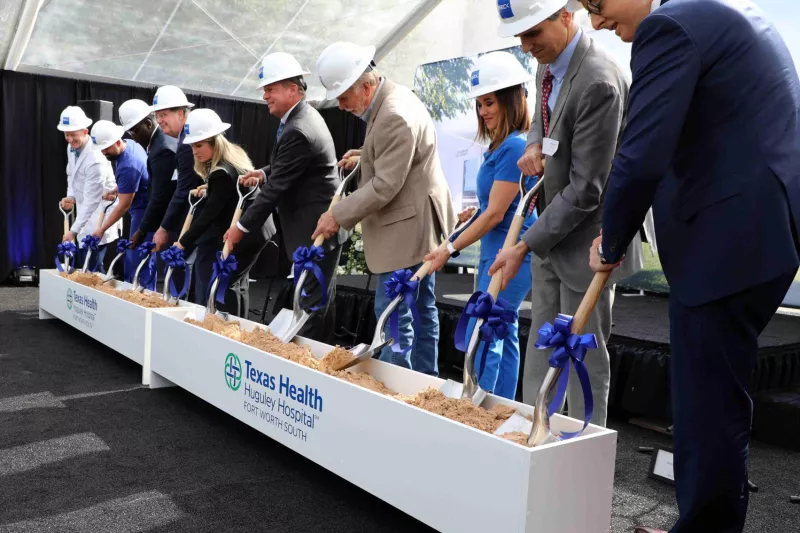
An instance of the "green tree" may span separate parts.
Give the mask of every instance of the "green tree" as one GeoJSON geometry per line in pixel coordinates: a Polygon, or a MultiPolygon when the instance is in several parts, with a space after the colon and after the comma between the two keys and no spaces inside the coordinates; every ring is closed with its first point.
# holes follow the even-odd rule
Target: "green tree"
{"type": "MultiPolygon", "coordinates": [[[[446,118],[452,119],[462,115],[472,109],[474,104],[467,97],[469,90],[469,78],[470,70],[474,64],[474,58],[479,57],[483,54],[477,56],[456,58],[422,65],[416,69],[414,84],[414,91],[426,106],[433,119],[438,122],[446,118]]],[[[529,72],[535,72],[536,64],[531,55],[523,52],[520,45],[502,50],[513,54],[529,72]]]]}

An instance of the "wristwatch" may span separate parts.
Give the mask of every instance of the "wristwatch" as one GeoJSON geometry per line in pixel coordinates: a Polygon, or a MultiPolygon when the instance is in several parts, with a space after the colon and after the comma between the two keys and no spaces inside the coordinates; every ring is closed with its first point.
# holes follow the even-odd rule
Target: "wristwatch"
{"type": "Polygon", "coordinates": [[[452,258],[458,257],[461,253],[454,247],[453,243],[448,241],[447,245],[446,247],[452,258]]]}
{"type": "Polygon", "coordinates": [[[601,264],[609,264],[606,260],[603,253],[602,242],[598,245],[598,250],[597,248],[599,258],[601,262],[601,264]]]}

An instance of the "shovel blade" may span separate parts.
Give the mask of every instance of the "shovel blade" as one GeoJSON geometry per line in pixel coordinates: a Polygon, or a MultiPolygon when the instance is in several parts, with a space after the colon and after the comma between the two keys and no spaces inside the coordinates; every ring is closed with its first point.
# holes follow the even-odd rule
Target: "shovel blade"
{"type": "Polygon", "coordinates": [[[448,379],[439,389],[446,397],[454,399],[458,399],[462,398],[464,388],[463,384],[450,379],[448,379]]]}
{"type": "Polygon", "coordinates": [[[299,318],[295,319],[294,313],[290,310],[286,309],[282,309],[278,314],[271,322],[268,327],[271,333],[279,338],[282,342],[287,343],[292,341],[309,319],[311,315],[303,310],[299,318]]]}
{"type": "Polygon", "coordinates": [[[511,417],[504,422],[494,433],[496,435],[501,435],[514,432],[521,432],[526,434],[530,434],[533,424],[531,421],[517,413],[514,413],[511,417]]]}

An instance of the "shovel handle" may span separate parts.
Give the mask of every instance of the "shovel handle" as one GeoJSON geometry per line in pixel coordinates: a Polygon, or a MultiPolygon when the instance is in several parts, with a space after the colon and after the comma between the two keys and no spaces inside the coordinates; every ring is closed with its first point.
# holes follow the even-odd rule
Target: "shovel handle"
{"type": "MultiPolygon", "coordinates": [[[[232,219],[230,227],[235,227],[241,217],[243,213],[243,208],[237,208],[232,219]]],[[[230,255],[231,249],[230,245],[230,241],[225,241],[222,253],[223,259],[225,259],[230,255]]]]}
{"type": "Polygon", "coordinates": [[[63,235],[65,235],[70,231],[70,227],[67,216],[65,216],[63,223],[63,235]]]}
{"type": "Polygon", "coordinates": [[[591,314],[599,299],[612,272],[607,270],[606,272],[596,272],[573,318],[572,326],[571,330],[573,334],[581,334],[589,320],[591,314]]]}
{"type": "Polygon", "coordinates": [[[193,214],[190,212],[186,217],[178,239],[179,241],[189,229],[191,225],[193,218],[193,214]]]}
{"type": "MultiPolygon", "coordinates": [[[[338,204],[341,200],[341,195],[336,194],[332,197],[328,211],[331,211],[334,206],[338,204]]],[[[325,239],[323,235],[319,235],[313,242],[313,246],[321,246],[325,239]]]]}

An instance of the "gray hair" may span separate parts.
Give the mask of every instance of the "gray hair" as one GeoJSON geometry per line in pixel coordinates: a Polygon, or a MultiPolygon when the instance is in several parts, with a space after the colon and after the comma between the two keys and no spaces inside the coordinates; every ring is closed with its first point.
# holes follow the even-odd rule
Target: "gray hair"
{"type": "Polygon", "coordinates": [[[365,83],[369,85],[374,87],[378,86],[380,80],[380,76],[375,68],[371,68],[364,72],[356,81],[352,86],[359,86],[365,83]]]}
{"type": "Polygon", "coordinates": [[[282,81],[285,87],[289,84],[293,84],[297,86],[298,92],[300,93],[301,97],[305,98],[306,93],[307,85],[302,75],[299,75],[294,77],[283,80],[282,81]]]}

